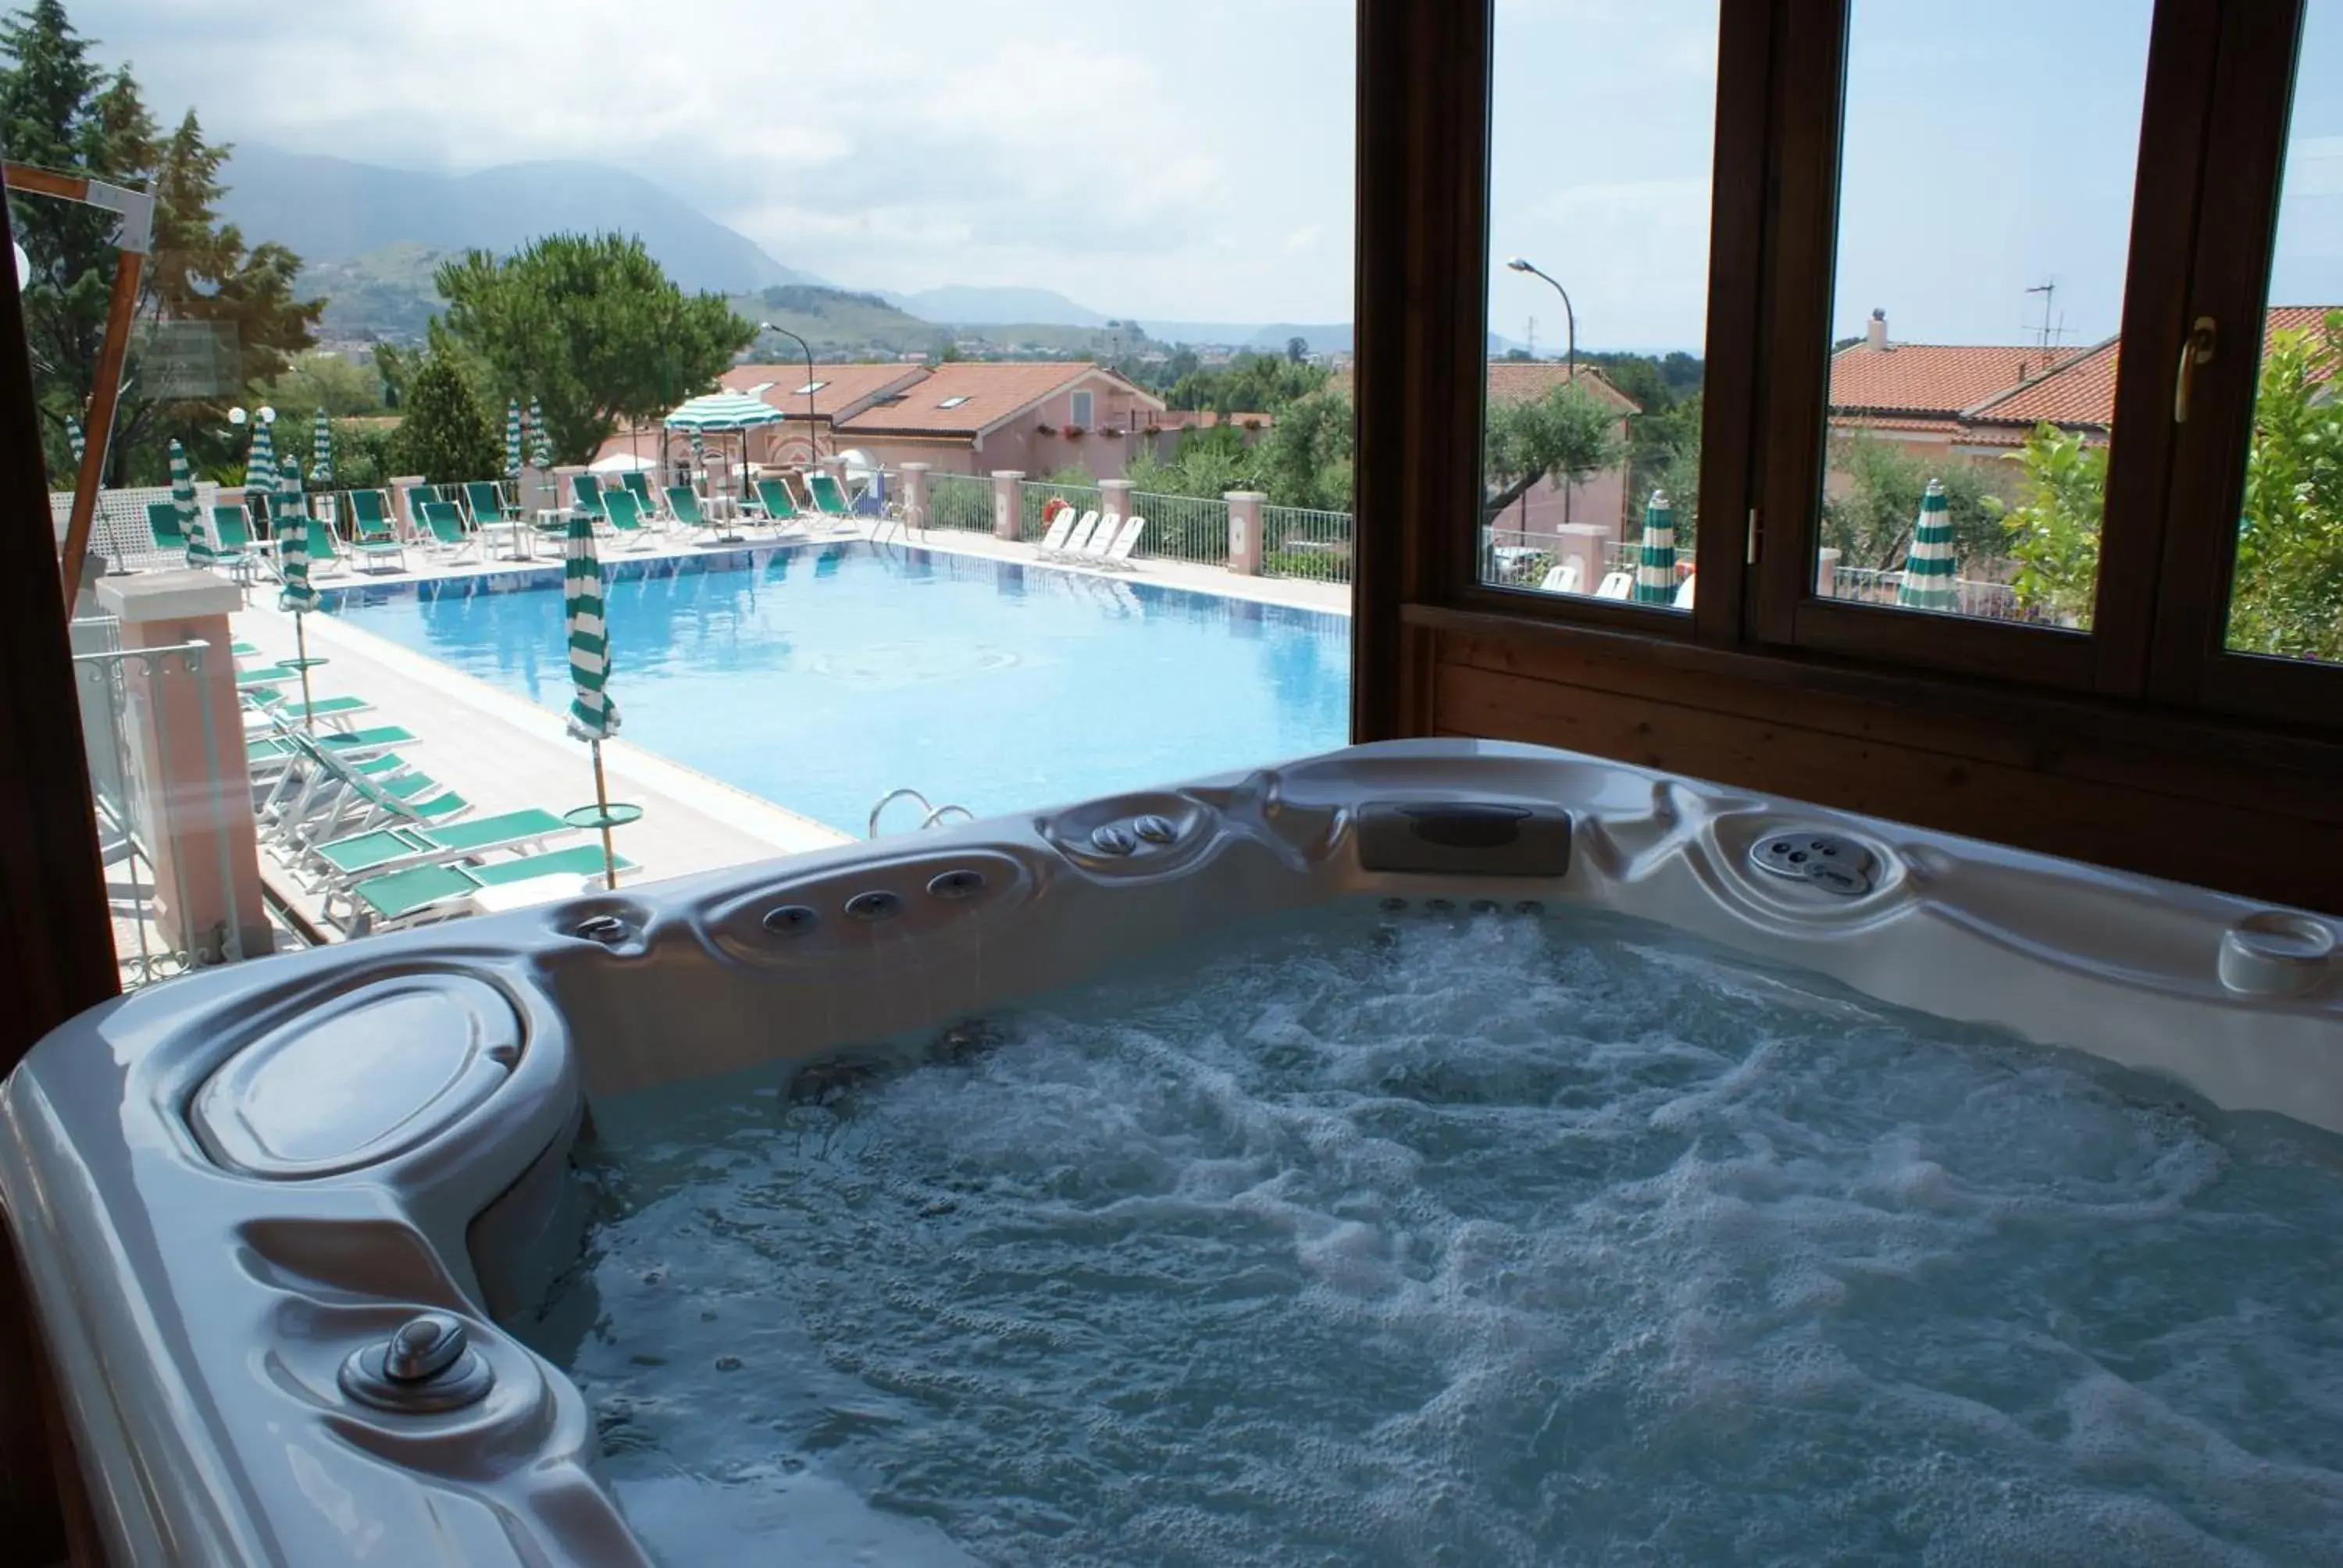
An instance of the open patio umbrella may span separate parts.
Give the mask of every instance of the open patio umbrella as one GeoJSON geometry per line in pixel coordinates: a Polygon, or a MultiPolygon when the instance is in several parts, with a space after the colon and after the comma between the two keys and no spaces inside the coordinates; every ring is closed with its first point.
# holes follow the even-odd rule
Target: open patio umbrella
{"type": "Polygon", "coordinates": [[[1945,488],[1940,480],[1930,479],[1924,493],[1896,603],[1899,607],[1945,612],[1956,608],[1952,530],[1945,488]]]}
{"type": "Polygon", "coordinates": [[[334,479],[332,439],[329,417],[321,407],[314,415],[312,435],[312,461],[309,477],[311,482],[323,487],[330,488],[334,479]]]}
{"type": "Polygon", "coordinates": [[[749,465],[749,431],[780,422],[784,415],[760,398],[729,391],[719,391],[689,400],[667,415],[666,427],[684,430],[692,441],[696,464],[702,457],[702,444],[705,435],[738,433],[741,441],[741,461],[744,476],[749,465]]]}
{"type": "Polygon", "coordinates": [[[616,871],[609,805],[600,743],[618,729],[619,715],[607,690],[610,667],[602,581],[595,548],[592,519],[579,513],[569,519],[564,561],[564,615],[574,696],[568,713],[568,733],[590,745],[606,868],[605,889],[615,890],[616,871]]]}
{"type": "Polygon", "coordinates": [[[521,407],[516,397],[509,400],[505,432],[505,470],[507,477],[517,478],[523,465],[523,434],[521,407]]]}
{"type": "Polygon", "coordinates": [[[297,476],[289,476],[275,498],[278,525],[272,531],[277,542],[279,569],[282,585],[277,606],[295,616],[297,637],[297,665],[300,673],[305,729],[314,729],[313,702],[309,681],[310,662],[306,652],[306,615],[321,608],[321,599],[308,582],[308,528],[300,502],[301,489],[297,476]]]}
{"type": "Polygon", "coordinates": [[[182,443],[176,437],[169,442],[168,454],[171,500],[186,544],[186,563],[191,567],[207,567],[217,558],[211,542],[207,523],[198,506],[191,468],[182,443]]]}
{"type": "Polygon", "coordinates": [[[1662,606],[1674,604],[1677,590],[1674,568],[1676,558],[1673,510],[1664,490],[1654,489],[1647,504],[1632,602],[1662,606]]]}

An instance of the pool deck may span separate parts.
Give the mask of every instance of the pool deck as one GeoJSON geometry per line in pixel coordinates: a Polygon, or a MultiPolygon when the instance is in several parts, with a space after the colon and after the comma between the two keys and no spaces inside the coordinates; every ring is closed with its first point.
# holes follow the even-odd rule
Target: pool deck
{"type": "MultiPolygon", "coordinates": [[[[324,613],[307,618],[308,654],[331,661],[311,672],[314,696],[357,696],[373,706],[353,723],[402,725],[420,738],[400,755],[488,814],[537,806],[558,812],[593,802],[588,749],[568,736],[563,717],[324,613]]],[[[611,799],[642,806],[643,820],[615,834],[618,852],[639,865],[634,879],[658,879],[784,856],[850,841],[843,833],[626,742],[622,733],[603,748],[611,799]]],[[[1348,585],[1239,576],[1213,567],[1148,559],[1134,572],[1093,574],[1332,612],[1348,613],[1348,585]]],[[[277,610],[274,584],[254,584],[233,630],[271,659],[295,655],[294,618],[277,610]]],[[[320,589],[435,580],[520,568],[506,560],[438,562],[414,549],[411,570],[396,573],[347,572],[317,580],[320,589]]],[[[979,535],[940,531],[912,535],[906,542],[919,548],[1031,563],[1032,548],[979,535]]],[[[317,920],[316,900],[299,890],[264,857],[264,871],[278,893],[306,921],[317,920]]],[[[604,551],[612,559],[707,554],[714,547],[696,541],[676,548],[604,551]]],[[[563,896],[576,888],[545,887],[545,898],[563,896]]],[[[553,567],[558,558],[538,553],[538,563],[553,567]]],[[[770,542],[751,534],[749,548],[770,542]]]]}

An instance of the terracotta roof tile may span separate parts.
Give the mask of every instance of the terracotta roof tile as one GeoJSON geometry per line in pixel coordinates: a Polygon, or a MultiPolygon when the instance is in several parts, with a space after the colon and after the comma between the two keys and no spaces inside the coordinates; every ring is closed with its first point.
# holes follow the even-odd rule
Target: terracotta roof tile
{"type": "MultiPolygon", "coordinates": [[[[1490,404],[1511,405],[1541,398],[1572,379],[1571,367],[1562,362],[1499,360],[1487,363],[1486,397],[1490,404]]],[[[1574,373],[1579,385],[1629,415],[1642,412],[1641,407],[1609,380],[1598,366],[1581,364],[1574,373]]],[[[1354,395],[1354,373],[1348,367],[1337,370],[1330,379],[1328,387],[1347,397],[1354,395]]]]}
{"type": "MultiPolygon", "coordinates": [[[[1966,415],[1980,441],[2001,442],[2005,437],[1990,427],[2014,427],[2016,434],[2007,439],[2022,441],[2024,433],[2043,421],[2068,427],[2108,428],[2113,425],[2120,342],[2111,338],[2045,377],[1983,400],[1966,415]]],[[[2267,311],[2262,351],[2266,353],[2271,335],[2283,331],[2316,330],[2334,306],[2280,306],[2267,311]]]]}
{"type": "Polygon", "coordinates": [[[1161,408],[1159,399],[1090,362],[956,362],[940,366],[900,401],[877,405],[839,422],[845,432],[908,432],[972,435],[986,429],[1034,403],[1095,374],[1109,378],[1143,405],[1161,408]],[[948,408],[941,405],[953,398],[965,399],[948,408]]]}
{"type": "Polygon", "coordinates": [[[1892,343],[1884,350],[1858,341],[1832,357],[1829,403],[1835,412],[1862,411],[1951,417],[1989,397],[2076,357],[2076,352],[2029,346],[1957,346],[1892,343]]]}
{"type": "MultiPolygon", "coordinates": [[[[915,385],[928,373],[925,365],[885,364],[816,365],[811,379],[820,384],[813,395],[814,416],[819,419],[832,419],[890,390],[915,385]]],[[[804,419],[808,399],[801,390],[809,382],[803,360],[793,363],[748,364],[736,367],[723,374],[720,384],[728,390],[755,395],[784,414],[804,419]]]]}

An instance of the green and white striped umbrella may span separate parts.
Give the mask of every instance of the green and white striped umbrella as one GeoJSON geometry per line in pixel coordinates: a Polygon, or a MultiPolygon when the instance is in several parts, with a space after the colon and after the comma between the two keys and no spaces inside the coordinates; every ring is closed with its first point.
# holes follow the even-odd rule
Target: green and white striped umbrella
{"type": "Polygon", "coordinates": [[[253,421],[253,437],[246,465],[246,484],[248,491],[266,496],[276,488],[277,472],[270,423],[256,417],[253,421]]]}
{"type": "Polygon", "coordinates": [[[533,437],[531,461],[536,467],[549,470],[553,465],[553,454],[540,403],[533,398],[528,408],[528,426],[533,437]]]}
{"type": "Polygon", "coordinates": [[[610,668],[602,580],[595,546],[592,519],[581,514],[571,517],[567,536],[564,568],[564,606],[569,662],[574,690],[568,728],[573,738],[596,743],[618,732],[619,714],[607,689],[610,668]]]}
{"type": "Polygon", "coordinates": [[[186,564],[192,568],[206,568],[217,563],[219,556],[209,515],[197,503],[191,471],[182,444],[175,438],[170,445],[171,495],[186,544],[186,564]]]}
{"type": "Polygon", "coordinates": [[[784,414],[758,397],[725,390],[691,399],[675,409],[664,420],[668,427],[696,431],[736,431],[781,422],[784,414]]]}
{"type": "Polygon", "coordinates": [[[174,437],[167,446],[171,500],[184,538],[189,541],[189,554],[193,556],[195,540],[203,524],[190,464],[181,442],[174,437]]]}
{"type": "Polygon", "coordinates": [[[1896,599],[1899,607],[1948,612],[1956,609],[1952,529],[1945,489],[1940,480],[1930,479],[1924,493],[1902,582],[1896,599]]]}
{"type": "Polygon", "coordinates": [[[516,397],[508,401],[508,417],[505,432],[505,470],[507,477],[517,477],[523,466],[523,431],[521,407],[516,397]]]}
{"type": "Polygon", "coordinates": [[[329,418],[321,407],[315,415],[313,421],[312,464],[309,477],[312,482],[323,487],[330,488],[334,479],[332,437],[329,418]]]}
{"type": "Polygon", "coordinates": [[[305,503],[303,482],[297,465],[288,465],[270,498],[271,538],[282,538],[297,534],[307,539],[308,515],[305,503]]]}
{"type": "Polygon", "coordinates": [[[304,520],[278,533],[278,558],[282,587],[278,601],[279,609],[297,614],[313,613],[321,608],[321,599],[309,581],[308,530],[304,520]]]}
{"type": "Polygon", "coordinates": [[[76,469],[85,459],[86,446],[85,428],[77,418],[68,417],[65,422],[67,435],[76,469]]]}
{"type": "Polygon", "coordinates": [[[1665,491],[1655,488],[1647,503],[1632,602],[1654,605],[1673,605],[1678,590],[1675,575],[1676,552],[1674,515],[1665,491]]]}

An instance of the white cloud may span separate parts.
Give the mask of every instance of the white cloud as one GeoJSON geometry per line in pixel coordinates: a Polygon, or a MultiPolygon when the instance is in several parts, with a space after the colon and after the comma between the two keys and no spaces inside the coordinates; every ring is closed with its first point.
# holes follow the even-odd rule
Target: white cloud
{"type": "Polygon", "coordinates": [[[186,0],[84,0],[74,15],[109,60],[128,55],[166,118],[192,101],[216,136],[406,166],[466,170],[541,157],[607,162],[650,177],[747,234],[780,260],[852,286],[910,289],[949,284],[1052,286],[1106,313],[1242,319],[1344,319],[1351,285],[1352,8],[1341,0],[1205,0],[1172,10],[889,0],[844,6],[766,0],[690,0],[663,8],[605,0],[362,0],[238,20],[186,0]],[[1287,250],[1285,236],[1313,230],[1336,241],[1287,250]]]}

